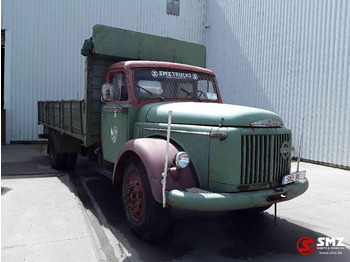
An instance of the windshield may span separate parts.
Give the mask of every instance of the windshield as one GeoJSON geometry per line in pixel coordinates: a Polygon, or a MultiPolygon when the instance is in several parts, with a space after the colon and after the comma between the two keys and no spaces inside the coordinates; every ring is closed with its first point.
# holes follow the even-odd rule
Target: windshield
{"type": "Polygon", "coordinates": [[[135,94],[138,99],[145,99],[158,98],[163,99],[167,98],[190,99],[205,101],[218,101],[218,97],[214,80],[210,75],[203,74],[186,71],[176,71],[164,69],[155,69],[141,69],[135,70],[134,75],[135,94]]]}

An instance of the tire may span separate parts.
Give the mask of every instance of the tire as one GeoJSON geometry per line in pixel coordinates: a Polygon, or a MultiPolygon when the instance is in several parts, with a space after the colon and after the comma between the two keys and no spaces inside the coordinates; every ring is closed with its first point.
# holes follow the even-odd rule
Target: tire
{"type": "Polygon", "coordinates": [[[59,139],[55,133],[56,132],[51,132],[49,138],[48,144],[49,148],[49,154],[51,165],[53,168],[58,169],[63,169],[65,168],[65,164],[66,158],[65,154],[59,153],[57,153],[58,139],[59,139]]]}
{"type": "Polygon", "coordinates": [[[60,140],[60,135],[59,135],[53,131],[50,134],[48,142],[48,148],[51,165],[54,168],[59,170],[66,169],[71,169],[75,166],[77,159],[77,153],[58,153],[58,147],[60,140]]]}
{"type": "Polygon", "coordinates": [[[149,241],[162,237],[167,230],[169,225],[170,215],[170,208],[163,208],[160,203],[156,202],[153,197],[145,167],[140,159],[135,157],[129,163],[124,170],[122,188],[123,204],[128,224],[135,235],[144,240],[149,241]]]}
{"type": "Polygon", "coordinates": [[[77,161],[78,154],[76,153],[66,153],[65,156],[66,154],[65,167],[66,169],[70,169],[74,168],[75,165],[77,161]]]}

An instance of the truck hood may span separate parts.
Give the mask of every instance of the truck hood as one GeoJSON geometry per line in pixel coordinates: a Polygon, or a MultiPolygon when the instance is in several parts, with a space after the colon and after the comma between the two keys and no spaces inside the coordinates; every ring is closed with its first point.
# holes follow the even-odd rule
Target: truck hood
{"type": "Polygon", "coordinates": [[[272,112],[265,110],[249,107],[225,104],[198,102],[177,102],[169,103],[164,102],[160,103],[145,104],[139,111],[138,121],[152,122],[157,123],[168,123],[168,112],[173,110],[172,123],[175,124],[203,125],[210,126],[242,127],[261,126],[267,127],[276,126],[283,126],[283,121],[278,115],[272,112]]]}

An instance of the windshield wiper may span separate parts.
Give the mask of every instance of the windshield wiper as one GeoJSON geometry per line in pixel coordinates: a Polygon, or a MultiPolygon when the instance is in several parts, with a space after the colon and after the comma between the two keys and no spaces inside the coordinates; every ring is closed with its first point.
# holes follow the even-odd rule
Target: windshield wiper
{"type": "Polygon", "coordinates": [[[152,96],[156,98],[160,98],[160,99],[164,100],[165,98],[157,94],[152,92],[145,88],[138,85],[136,85],[137,87],[145,91],[152,96]]]}
{"type": "Polygon", "coordinates": [[[202,100],[197,94],[197,98],[196,96],[194,92],[192,91],[193,92],[188,91],[183,88],[181,88],[179,89],[187,94],[187,98],[188,97],[195,99],[196,99],[196,98],[200,100],[202,102],[203,102],[203,98],[202,100]]]}

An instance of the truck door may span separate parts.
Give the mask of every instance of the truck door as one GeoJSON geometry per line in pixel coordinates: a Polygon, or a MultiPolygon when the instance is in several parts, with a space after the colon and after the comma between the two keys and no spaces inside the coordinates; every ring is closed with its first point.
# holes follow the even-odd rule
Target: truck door
{"type": "Polygon", "coordinates": [[[108,161],[113,163],[116,159],[119,150],[123,144],[127,141],[128,131],[128,113],[130,105],[127,101],[128,101],[128,91],[125,74],[122,70],[109,73],[107,81],[113,85],[113,102],[103,103],[101,113],[101,123],[102,145],[102,150],[104,159],[108,161]]]}

